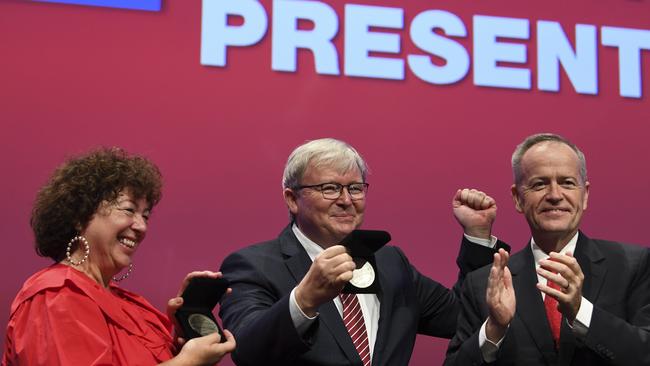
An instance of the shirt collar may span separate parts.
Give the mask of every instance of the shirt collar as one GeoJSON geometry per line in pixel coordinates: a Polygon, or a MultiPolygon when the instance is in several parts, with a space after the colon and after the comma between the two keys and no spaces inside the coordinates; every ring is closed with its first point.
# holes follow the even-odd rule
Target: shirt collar
{"type": "Polygon", "coordinates": [[[312,261],[321,253],[325,250],[316,243],[310,239],[303,233],[300,230],[294,222],[292,226],[292,230],[298,240],[303,247],[306,251],[312,261]]]}
{"type": "MultiPolygon", "coordinates": [[[[549,258],[549,255],[542,250],[535,242],[534,238],[531,238],[531,249],[532,249],[536,267],[539,267],[539,261],[544,259],[549,258]]],[[[565,254],[570,251],[571,253],[575,254],[575,250],[579,234],[577,231],[576,233],[564,247],[560,250],[560,254],[565,254]]]]}

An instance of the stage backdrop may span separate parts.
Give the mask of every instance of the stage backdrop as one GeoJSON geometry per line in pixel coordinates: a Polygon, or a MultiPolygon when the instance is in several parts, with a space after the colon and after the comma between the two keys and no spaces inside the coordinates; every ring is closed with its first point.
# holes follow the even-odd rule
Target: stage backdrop
{"type": "MultiPolygon", "coordinates": [[[[2,168],[0,226],[3,241],[0,271],[0,320],[2,340],[11,301],[26,277],[51,262],[36,256],[28,219],[35,194],[58,164],[66,158],[98,146],[118,146],[153,159],[165,175],[164,197],[151,219],[147,238],[137,253],[135,274],[122,285],[141,294],[162,310],[189,270],[218,269],[225,255],[250,244],[275,237],[289,221],[281,193],[281,175],[286,158],[295,146],[313,138],[335,137],[353,144],[369,162],[371,172],[365,228],[388,230],[413,263],[423,273],[451,287],[457,275],[455,260],[462,232],[451,213],[451,198],[458,187],[477,187],[495,197],[499,207],[495,233],[518,251],[530,237],[523,217],[514,211],[509,190],[512,181],[509,160],[514,146],[529,134],[548,131],[562,134],[577,143],[586,153],[592,193],[582,229],[591,236],[648,245],[649,172],[650,72],[649,2],[628,0],[523,2],[514,0],[472,1],[359,0],[322,2],[313,1],[163,0],[159,12],[154,1],[139,1],[146,10],[11,0],[0,1],[0,164],[2,168]]],[[[442,364],[447,340],[419,337],[411,365],[442,364]]]]}

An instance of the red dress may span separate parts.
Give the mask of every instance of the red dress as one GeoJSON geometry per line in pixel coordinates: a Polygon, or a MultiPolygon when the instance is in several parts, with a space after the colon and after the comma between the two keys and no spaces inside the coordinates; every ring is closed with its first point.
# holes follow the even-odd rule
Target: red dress
{"type": "Polygon", "coordinates": [[[55,264],[36,273],[27,280],[13,301],[6,336],[2,365],[154,365],[173,357],[172,348],[171,325],[169,319],[140,296],[120,288],[111,282],[109,291],[78,270],[62,264],[55,264]]]}

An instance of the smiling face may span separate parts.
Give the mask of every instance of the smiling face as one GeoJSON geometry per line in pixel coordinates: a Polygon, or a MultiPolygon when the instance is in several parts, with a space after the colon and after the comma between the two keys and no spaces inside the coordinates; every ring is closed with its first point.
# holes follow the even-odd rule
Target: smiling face
{"type": "Polygon", "coordinates": [[[139,245],[144,239],[146,234],[148,217],[150,212],[148,202],[143,198],[135,200],[128,190],[123,190],[118,196],[115,202],[103,202],[97,210],[81,234],[87,238],[91,248],[90,256],[86,270],[92,277],[105,283],[112,277],[131,263],[131,258],[139,245]]]}
{"type": "MultiPolygon", "coordinates": [[[[335,200],[325,199],[319,190],[308,188],[297,190],[285,187],[284,197],[299,229],[310,239],[324,248],[339,244],[343,238],[362,224],[365,206],[365,198],[353,201],[346,189],[341,192],[341,196],[335,200]]],[[[302,177],[300,184],[304,186],[326,183],[338,183],[342,185],[347,185],[353,183],[363,183],[362,175],[357,167],[342,173],[330,167],[315,167],[309,164],[302,177]]]]}
{"type": "Polygon", "coordinates": [[[587,206],[589,187],[589,182],[583,182],[580,173],[580,163],[577,155],[570,147],[565,144],[557,142],[543,142],[533,146],[521,157],[521,180],[519,184],[512,186],[512,193],[517,211],[524,214],[537,244],[545,250],[559,250],[574,236],[578,229],[583,213],[587,206]]]}

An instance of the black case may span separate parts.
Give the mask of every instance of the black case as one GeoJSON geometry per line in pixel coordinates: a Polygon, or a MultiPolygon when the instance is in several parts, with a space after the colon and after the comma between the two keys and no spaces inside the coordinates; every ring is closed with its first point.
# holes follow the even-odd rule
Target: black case
{"type": "Polygon", "coordinates": [[[199,334],[191,324],[190,320],[196,318],[196,314],[206,317],[213,322],[215,327],[221,338],[220,343],[226,342],[223,331],[213,314],[212,311],[218,302],[228,289],[229,282],[223,278],[196,277],[191,279],[187,287],[181,295],[184,301],[182,307],[176,311],[175,316],[182,330],[183,338],[190,339],[203,336],[212,333],[199,334]]]}
{"type": "MultiPolygon", "coordinates": [[[[385,231],[375,230],[363,230],[359,229],[353,231],[342,240],[341,244],[347,247],[350,255],[352,256],[357,268],[361,268],[366,262],[370,263],[376,273],[378,273],[374,253],[390,241],[391,237],[389,233],[385,231]]],[[[355,286],[348,282],[342,290],[343,293],[353,293],[357,294],[362,293],[378,293],[382,290],[377,276],[374,281],[368,288],[360,288],[355,286]]]]}

